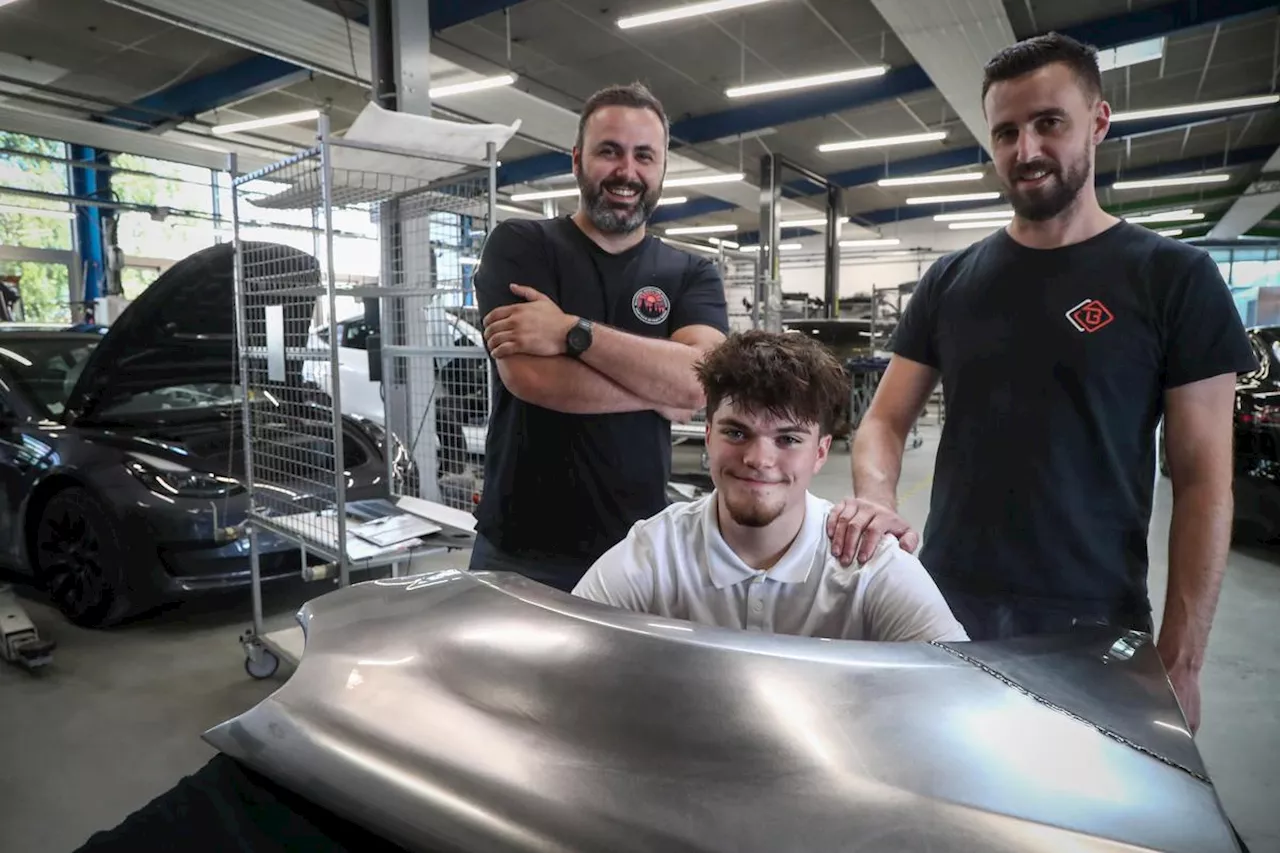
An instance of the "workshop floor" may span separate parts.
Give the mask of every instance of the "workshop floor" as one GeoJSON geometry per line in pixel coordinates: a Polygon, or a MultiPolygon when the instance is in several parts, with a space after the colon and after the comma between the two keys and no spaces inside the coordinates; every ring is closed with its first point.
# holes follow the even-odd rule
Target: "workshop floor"
{"type": "MultiPolygon", "coordinates": [[[[41,630],[59,643],[52,669],[37,678],[9,667],[0,668],[0,850],[27,853],[66,853],[82,843],[92,832],[110,827],[204,763],[213,753],[198,739],[203,730],[260,702],[287,676],[283,668],[273,681],[255,682],[245,674],[238,636],[247,626],[248,600],[175,612],[112,632],[89,632],[67,626],[50,608],[31,602],[30,611],[41,630]]],[[[1280,552],[1232,550],[1203,680],[1203,726],[1197,740],[1227,809],[1254,853],[1280,853],[1280,652],[1280,552]]],[[[937,432],[925,426],[925,445],[906,454],[902,479],[902,510],[915,524],[924,525],[937,432]]],[[[1151,541],[1153,598],[1159,614],[1164,595],[1170,499],[1168,480],[1160,481],[1151,541]]],[[[840,446],[814,484],[814,492],[835,501],[848,492],[848,456],[840,446]]],[[[273,591],[267,603],[273,624],[286,624],[296,607],[315,587],[273,591]]],[[[677,447],[677,467],[697,467],[697,446],[677,447]]],[[[465,566],[466,553],[446,557],[446,564],[465,566]]]]}

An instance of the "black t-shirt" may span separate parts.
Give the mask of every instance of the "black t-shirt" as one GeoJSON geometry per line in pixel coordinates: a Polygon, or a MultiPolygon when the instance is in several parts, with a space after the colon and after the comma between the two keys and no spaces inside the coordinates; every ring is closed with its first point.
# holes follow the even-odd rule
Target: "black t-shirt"
{"type": "Polygon", "coordinates": [[[896,354],[941,370],[946,411],[920,559],[941,585],[980,595],[1010,595],[1051,600],[1106,601],[1143,611],[1147,606],[1147,538],[1155,476],[1155,433],[1167,389],[1216,375],[1253,369],[1256,363],[1229,291],[1209,254],[1123,221],[1085,242],[1053,250],[1036,250],[1018,244],[1004,229],[964,250],[940,259],[926,272],[906,308],[892,347],[896,354]]]}
{"type": "MultiPolygon", "coordinates": [[[[566,414],[521,401],[497,378],[486,446],[484,493],[477,511],[477,531],[507,553],[564,557],[590,563],[623,538],[633,524],[662,510],[667,504],[665,489],[671,466],[670,423],[654,411],[591,415],[566,414]]],[[[666,338],[683,326],[706,325],[728,332],[727,308],[722,279],[715,265],[648,236],[637,246],[615,255],[602,250],[567,217],[548,220],[507,220],[497,226],[487,240],[474,280],[481,315],[521,300],[509,291],[510,283],[524,284],[547,294],[564,312],[640,336],[666,338]]]]}

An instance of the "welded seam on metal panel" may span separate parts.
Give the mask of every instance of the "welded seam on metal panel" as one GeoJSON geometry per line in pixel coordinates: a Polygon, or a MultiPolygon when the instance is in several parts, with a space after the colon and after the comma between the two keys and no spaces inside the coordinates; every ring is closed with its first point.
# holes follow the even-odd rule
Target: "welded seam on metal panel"
{"type": "Polygon", "coordinates": [[[1092,728],[1107,737],[1186,773],[1201,782],[1211,785],[1211,780],[1206,776],[1172,759],[1119,734],[1113,730],[1085,718],[1053,702],[1018,683],[989,665],[939,641],[935,641],[930,644],[971,665],[1046,707],[1092,728]]]}

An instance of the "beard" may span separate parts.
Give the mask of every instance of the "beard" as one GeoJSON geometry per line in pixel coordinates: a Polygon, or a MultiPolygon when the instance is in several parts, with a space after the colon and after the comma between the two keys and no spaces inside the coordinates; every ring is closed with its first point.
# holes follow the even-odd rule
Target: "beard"
{"type": "Polygon", "coordinates": [[[1002,181],[1008,199],[1016,214],[1021,218],[1032,221],[1046,221],[1059,215],[1075,202],[1088,179],[1089,171],[1088,150],[1070,163],[1064,172],[1061,165],[1046,158],[1041,158],[1025,163],[1015,165],[1008,179],[1002,181]],[[1026,190],[1018,189],[1018,179],[1042,171],[1048,172],[1046,182],[1038,187],[1026,190]]]}
{"type": "Polygon", "coordinates": [[[733,522],[743,527],[752,528],[763,528],[774,522],[782,513],[785,508],[785,502],[782,498],[768,499],[758,494],[724,494],[723,504],[733,522]]]}
{"type": "Polygon", "coordinates": [[[651,190],[641,181],[631,182],[609,178],[593,185],[585,175],[579,175],[578,182],[583,207],[589,219],[601,233],[614,235],[629,234],[641,227],[648,221],[660,198],[661,188],[651,190]],[[636,194],[629,203],[621,203],[606,196],[605,187],[615,190],[632,189],[636,194]]]}

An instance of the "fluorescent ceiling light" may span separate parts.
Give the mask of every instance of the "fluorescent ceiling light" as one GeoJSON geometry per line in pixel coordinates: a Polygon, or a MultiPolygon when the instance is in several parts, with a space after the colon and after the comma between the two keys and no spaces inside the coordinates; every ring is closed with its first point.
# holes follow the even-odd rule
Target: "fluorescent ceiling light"
{"type": "Polygon", "coordinates": [[[462,83],[446,85],[429,89],[429,97],[433,99],[474,92],[513,84],[517,78],[512,74],[504,74],[493,77],[480,79],[462,83]]]}
{"type": "Polygon", "coordinates": [[[303,122],[318,119],[321,113],[318,109],[282,114],[275,116],[217,125],[210,129],[214,135],[222,135],[276,126],[303,122]]]}
{"type": "Polygon", "coordinates": [[[1189,176],[1131,181],[1120,181],[1112,184],[1111,188],[1117,190],[1152,188],[1218,183],[1230,180],[1230,174],[1215,174],[1211,175],[1189,176]]]}
{"type": "Polygon", "coordinates": [[[719,246],[723,246],[732,249],[737,249],[740,247],[740,243],[725,239],[713,237],[708,237],[708,242],[719,246]]]}
{"type": "Polygon", "coordinates": [[[1197,213],[1190,209],[1178,210],[1139,215],[1131,217],[1125,217],[1125,221],[1136,224],[1166,222],[1174,222],[1197,221],[1205,218],[1205,213],[1197,213]]]}
{"type": "Polygon", "coordinates": [[[1181,235],[1183,233],[1183,229],[1179,228],[1168,229],[1158,230],[1156,233],[1161,236],[1174,237],[1181,235]]]}
{"type": "Polygon", "coordinates": [[[882,76],[888,71],[887,64],[827,73],[728,88],[724,92],[727,97],[736,98],[809,88],[882,76]]]}
{"type": "Polygon", "coordinates": [[[1165,51],[1165,37],[1157,37],[1098,51],[1097,60],[1100,72],[1105,72],[1163,58],[1165,51]]]}
{"type": "Polygon", "coordinates": [[[1223,100],[1114,113],[1111,117],[1112,123],[1154,118],[1158,118],[1246,108],[1258,106],[1266,106],[1280,103],[1280,94],[1263,95],[1223,100]]]}
{"type": "Polygon", "coordinates": [[[462,256],[458,259],[461,265],[468,265],[472,266],[480,264],[480,259],[475,257],[466,256],[462,256]]]}
{"type": "Polygon", "coordinates": [[[840,241],[838,245],[842,248],[870,248],[894,246],[899,245],[901,241],[899,238],[885,238],[881,239],[864,239],[840,241]]]}
{"type": "Polygon", "coordinates": [[[798,250],[803,248],[803,244],[796,242],[782,242],[777,245],[777,249],[781,251],[798,250]]]}
{"type": "Polygon", "coordinates": [[[881,187],[888,187],[909,186],[938,183],[953,183],[983,180],[984,174],[979,172],[960,173],[916,176],[912,177],[886,178],[877,181],[877,185],[881,187]]]}
{"type": "Polygon", "coordinates": [[[817,149],[821,152],[830,152],[852,150],[944,140],[947,136],[947,131],[940,131],[898,136],[884,137],[820,144],[817,149]]]}
{"type": "Polygon", "coordinates": [[[0,204],[0,214],[9,214],[66,219],[75,219],[75,213],[70,210],[52,210],[5,204],[0,204]]]}
{"type": "Polygon", "coordinates": [[[950,230],[961,230],[991,228],[995,228],[1002,227],[1010,223],[1011,219],[997,219],[999,220],[979,221],[951,222],[948,226],[950,230]]]}
{"type": "Polygon", "coordinates": [[[734,232],[738,230],[738,226],[731,224],[723,224],[721,225],[691,226],[671,228],[667,228],[664,233],[668,235],[706,234],[734,232]]]}
{"type": "Polygon", "coordinates": [[[527,209],[499,202],[495,202],[495,207],[510,212],[523,215],[535,217],[541,216],[541,212],[531,211],[527,209]]]}
{"type": "Polygon", "coordinates": [[[933,220],[939,222],[943,222],[1001,218],[1006,218],[1010,219],[1014,216],[1012,209],[1001,209],[993,211],[977,212],[945,213],[933,216],[933,220]]]}
{"type": "Polygon", "coordinates": [[[664,188],[699,186],[704,185],[725,183],[742,181],[745,177],[744,173],[731,173],[729,174],[717,174],[698,176],[675,177],[666,179],[663,184],[664,188]]]}
{"type": "Polygon", "coordinates": [[[531,201],[572,197],[579,195],[579,191],[576,187],[571,189],[551,190],[512,194],[509,198],[513,201],[531,201]]]}
{"type": "Polygon", "coordinates": [[[680,204],[686,203],[689,199],[685,196],[673,196],[669,197],[663,197],[657,202],[657,206],[680,204]]]}
{"type": "Polygon", "coordinates": [[[617,26],[622,29],[629,29],[658,24],[703,15],[711,14],[761,4],[771,0],[707,0],[702,2],[676,6],[663,10],[621,18],[617,22],[617,26]]]}
{"type": "MultiPolygon", "coordinates": [[[[807,227],[825,227],[827,223],[826,217],[818,218],[794,220],[784,220],[779,225],[784,228],[807,227]]],[[[850,221],[850,217],[837,217],[837,224],[844,224],[850,221]]]]}
{"type": "Polygon", "coordinates": [[[994,200],[1000,197],[1000,192],[980,192],[976,193],[931,196],[911,197],[906,200],[907,205],[936,204],[942,204],[954,202],[964,202],[994,200]]]}

